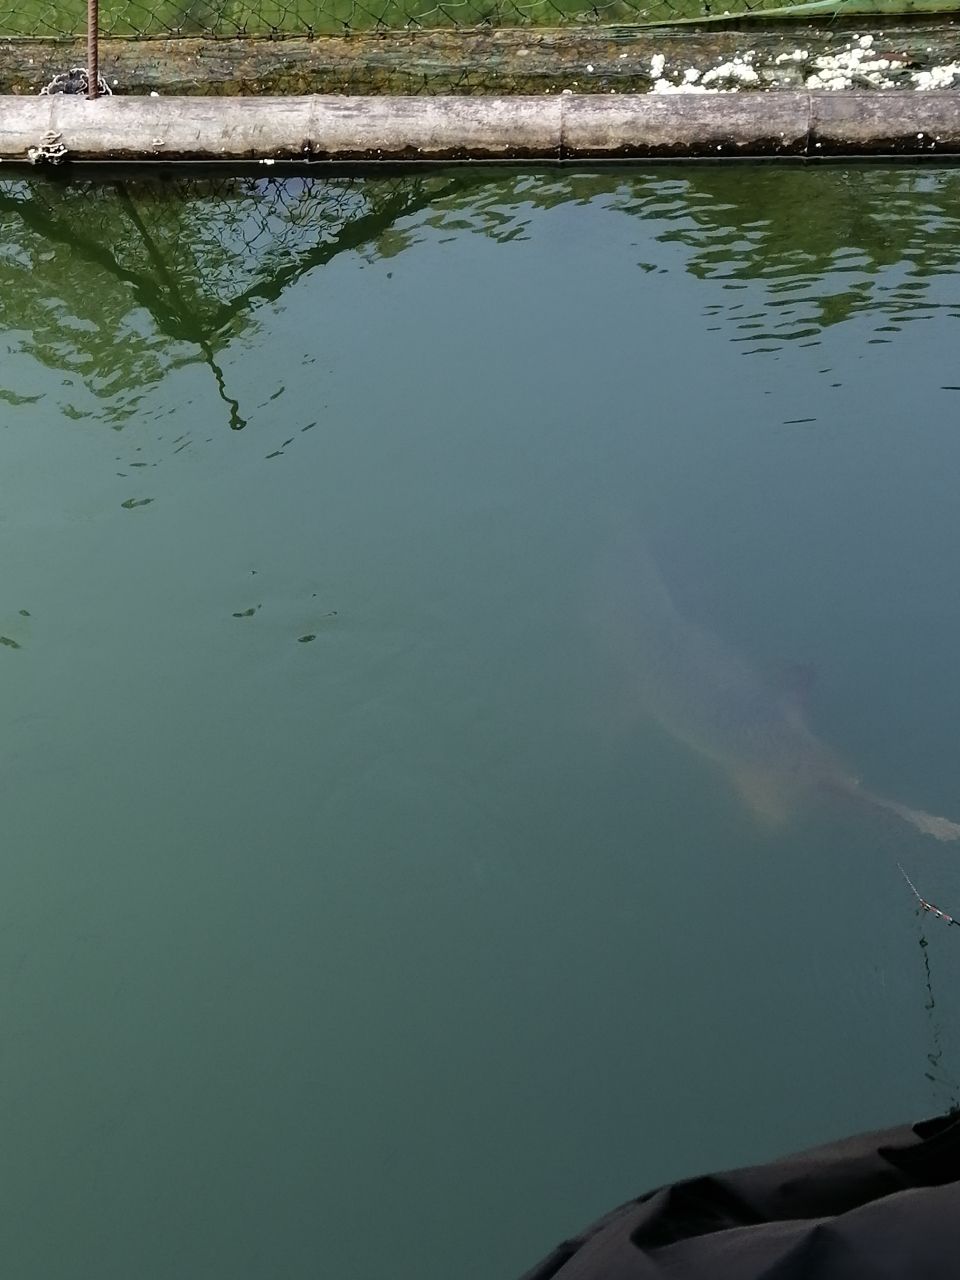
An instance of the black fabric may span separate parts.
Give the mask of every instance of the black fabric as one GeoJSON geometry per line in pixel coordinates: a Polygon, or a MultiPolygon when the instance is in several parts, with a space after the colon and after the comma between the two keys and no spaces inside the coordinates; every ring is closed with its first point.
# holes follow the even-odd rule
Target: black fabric
{"type": "Polygon", "coordinates": [[[660,1189],[616,1209],[526,1273],[522,1280],[948,1280],[960,1280],[960,1116],[952,1114],[918,1124],[850,1138],[768,1164],[692,1179],[660,1189]]]}

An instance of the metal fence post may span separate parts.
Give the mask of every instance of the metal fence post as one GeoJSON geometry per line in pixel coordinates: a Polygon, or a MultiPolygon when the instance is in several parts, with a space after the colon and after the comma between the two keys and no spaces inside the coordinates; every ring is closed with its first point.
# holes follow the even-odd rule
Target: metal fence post
{"type": "Polygon", "coordinates": [[[88,88],[87,95],[88,99],[96,99],[98,95],[99,70],[98,63],[98,38],[99,0],[88,0],[87,21],[87,68],[88,88]]]}

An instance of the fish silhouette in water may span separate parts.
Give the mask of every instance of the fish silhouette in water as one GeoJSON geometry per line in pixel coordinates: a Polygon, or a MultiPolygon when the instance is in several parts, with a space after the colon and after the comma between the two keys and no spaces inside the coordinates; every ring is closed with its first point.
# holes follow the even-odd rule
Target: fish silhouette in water
{"type": "Polygon", "coordinates": [[[647,548],[633,544],[622,548],[612,562],[613,573],[604,583],[602,614],[606,630],[640,704],[672,737],[723,768],[750,811],[768,822],[784,821],[804,795],[817,791],[838,795],[875,811],[886,813],[941,841],[960,840],[960,824],[905,805],[865,789],[834,752],[815,735],[806,722],[799,689],[776,690],[718,635],[687,620],[678,610],[647,548]]]}

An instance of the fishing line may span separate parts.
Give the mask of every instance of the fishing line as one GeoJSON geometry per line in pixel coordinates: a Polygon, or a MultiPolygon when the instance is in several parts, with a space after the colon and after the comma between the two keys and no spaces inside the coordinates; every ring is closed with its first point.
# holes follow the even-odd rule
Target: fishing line
{"type": "MultiPolygon", "coordinates": [[[[938,1089],[944,1089],[947,1095],[948,1109],[952,1112],[960,1109],[960,1086],[944,1069],[943,1059],[944,1055],[941,1020],[936,1011],[936,1000],[934,995],[930,959],[929,942],[921,923],[919,941],[924,971],[924,982],[927,994],[925,1005],[930,1029],[931,1047],[926,1057],[929,1068],[924,1074],[928,1081],[938,1089]]],[[[946,924],[960,926],[960,921],[922,896],[898,860],[897,867],[917,901],[919,909],[918,917],[929,913],[946,924]]]]}
{"type": "Polygon", "coordinates": [[[937,907],[921,895],[901,864],[898,861],[897,866],[910,889],[913,893],[923,912],[929,913],[942,920],[947,924],[960,927],[960,921],[937,907]]]}

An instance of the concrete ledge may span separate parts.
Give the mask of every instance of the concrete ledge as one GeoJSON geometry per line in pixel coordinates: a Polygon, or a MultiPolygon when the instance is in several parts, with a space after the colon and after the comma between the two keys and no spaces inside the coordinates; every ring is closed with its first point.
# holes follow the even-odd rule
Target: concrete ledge
{"type": "Polygon", "coordinates": [[[713,95],[557,95],[502,97],[358,97],[184,98],[114,97],[91,102],[70,96],[0,98],[0,159],[8,162],[233,161],[574,160],[638,157],[797,156],[960,154],[960,92],[861,92],[812,94],[802,90],[713,95]]]}
{"type": "Polygon", "coordinates": [[[564,96],[562,158],[669,157],[804,155],[807,151],[810,128],[810,94],[803,90],[762,93],[640,95],[628,96],[564,96]]]}
{"type": "Polygon", "coordinates": [[[939,92],[823,93],[811,94],[810,151],[817,154],[849,155],[886,153],[912,155],[929,153],[950,155],[960,153],[960,92],[952,90],[939,92]]]}

